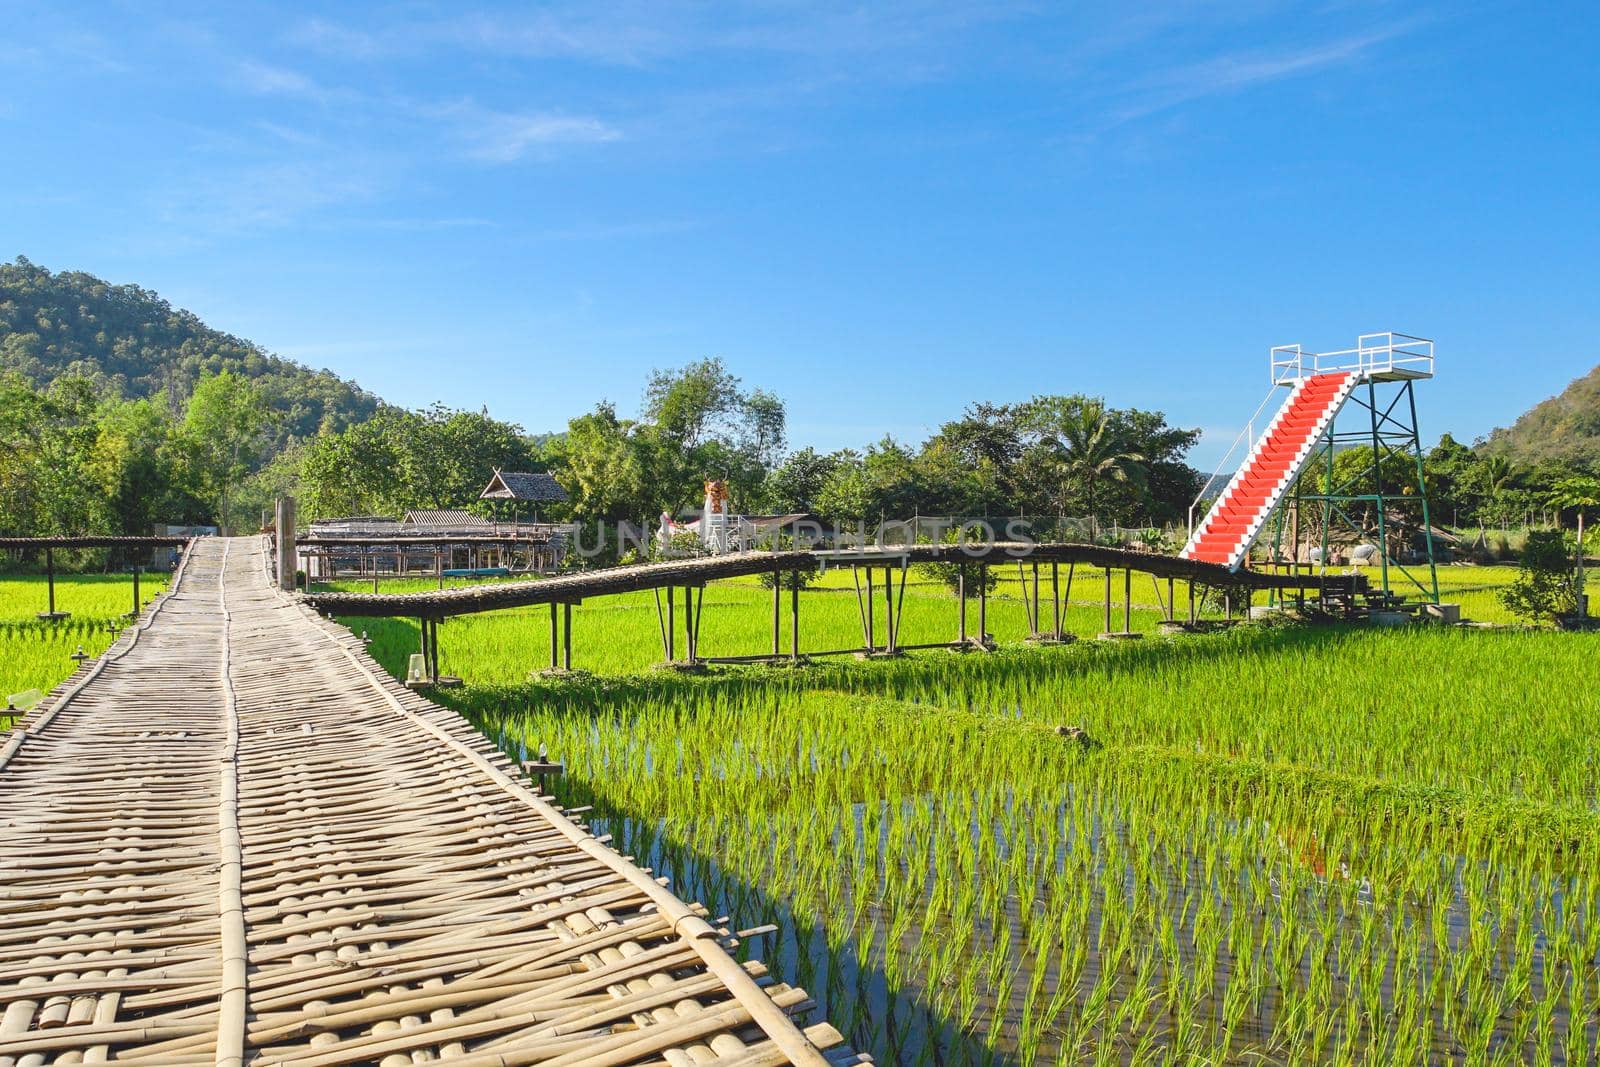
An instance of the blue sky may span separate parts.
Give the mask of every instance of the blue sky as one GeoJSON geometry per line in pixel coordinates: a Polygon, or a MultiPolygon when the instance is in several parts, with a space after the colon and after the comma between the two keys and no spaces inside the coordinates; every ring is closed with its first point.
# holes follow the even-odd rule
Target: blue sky
{"type": "Polygon", "coordinates": [[[1438,377],[1419,395],[1424,433],[1483,434],[1600,362],[1597,10],[1592,4],[850,4],[704,4],[78,5],[0,2],[7,38],[0,46],[0,254],[143,285],[274,352],[331,369],[402,405],[482,406],[533,431],[555,428],[604,397],[633,412],[648,370],[711,355],[789,400],[792,444],[839,448],[891,433],[915,442],[971,402],[1077,390],[1160,411],[1209,435],[1193,461],[1214,461],[1266,391],[1267,348],[1279,342],[1345,348],[1359,332],[1397,328],[1439,340],[1438,377]]]}

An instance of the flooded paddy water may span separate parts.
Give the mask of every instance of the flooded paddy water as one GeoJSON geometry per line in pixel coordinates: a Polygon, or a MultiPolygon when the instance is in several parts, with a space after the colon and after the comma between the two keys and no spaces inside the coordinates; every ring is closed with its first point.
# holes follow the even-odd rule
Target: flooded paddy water
{"type": "Polygon", "coordinates": [[[1585,671],[1593,640],[1556,635],[1245,633],[1127,650],[1058,649],[989,657],[943,657],[767,676],[622,680],[559,693],[549,684],[464,691],[453,701],[512,754],[546,749],[568,767],[557,794],[569,804],[593,804],[595,828],[737,929],[776,924],[753,947],[777,978],[803,986],[857,1046],[893,1063],[1593,1063],[1600,1034],[1600,824],[1594,810],[1594,710],[1582,688],[1558,684],[1585,671]],[[1548,672],[1554,684],[1496,702],[1486,666],[1510,656],[1548,672]]]}

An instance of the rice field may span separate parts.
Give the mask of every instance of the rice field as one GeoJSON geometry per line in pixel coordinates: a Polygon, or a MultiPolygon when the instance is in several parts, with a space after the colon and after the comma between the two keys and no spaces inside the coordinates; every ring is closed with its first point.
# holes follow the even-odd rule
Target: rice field
{"type": "MultiPolygon", "coordinates": [[[[1006,575],[990,600],[989,629],[1003,647],[993,654],[929,651],[886,662],[822,659],[803,669],[730,668],[699,676],[647,669],[662,658],[653,594],[601,598],[574,610],[576,676],[529,677],[548,663],[548,614],[541,608],[448,619],[441,628],[442,667],[468,684],[439,694],[514,757],[546,752],[567,766],[554,788],[563,803],[593,806],[594,829],[738,928],[777,926],[747,942],[779,977],[810,990],[825,1015],[881,1062],[923,1064],[1592,1064],[1600,1054],[1600,713],[1593,668],[1600,635],[1507,630],[1313,628],[1254,624],[1215,634],[1166,637],[1154,632],[1165,588],[1136,575],[1131,626],[1144,640],[1029,649],[1018,582],[1006,575]]],[[[99,651],[128,588],[115,579],[62,586],[63,624],[30,623],[42,582],[0,580],[0,678],[45,689],[72,670],[71,648],[99,651]]],[[[770,650],[771,592],[742,580],[707,587],[701,648],[713,656],[770,650]]],[[[857,645],[862,627],[848,572],[801,594],[804,648],[857,645]]],[[[942,584],[914,579],[905,592],[903,643],[953,638],[956,602],[942,584]]],[[[1513,568],[1440,568],[1441,587],[1471,618],[1501,622],[1493,592],[1513,568]]],[[[349,619],[388,670],[402,675],[418,634],[409,620],[349,619]]],[[[1082,638],[1102,630],[1100,574],[1078,575],[1064,624],[1082,638]]]]}
{"type": "MultiPolygon", "coordinates": [[[[54,623],[39,621],[36,615],[47,610],[46,580],[41,576],[0,575],[0,703],[9,695],[35,689],[46,692],[70,675],[77,665],[70,656],[81,647],[90,656],[100,655],[114,639],[110,627],[132,608],[132,578],[125,574],[58,575],[56,582],[56,609],[70,613],[70,618],[54,623]]],[[[141,598],[148,599],[164,589],[170,576],[162,573],[141,574],[141,598]]]]}
{"type": "MultiPolygon", "coordinates": [[[[661,657],[650,595],[579,607],[576,661],[594,675],[528,680],[546,658],[541,612],[449,620],[442,629],[444,667],[469,683],[443,695],[513,756],[545,751],[568,766],[557,792],[566,803],[594,805],[597,831],[738,926],[777,925],[755,948],[783,978],[805,986],[856,1045],[894,1063],[1342,1063],[1581,1064],[1596,1062],[1600,1008],[1600,706],[1591,665],[1600,636],[1538,632],[1247,626],[1221,634],[966,654],[928,652],[889,662],[825,661],[799,671],[736,669],[701,678],[636,669],[661,657]]],[[[770,593],[730,582],[707,589],[704,643],[766,643],[770,593]]],[[[801,625],[819,641],[860,638],[853,591],[809,591],[801,625]]],[[[1504,569],[1441,569],[1451,599],[1491,598],[1504,569]]],[[[384,621],[372,648],[398,674],[415,643],[415,626],[384,621]]],[[[1010,642],[1026,629],[1015,588],[991,599],[991,632],[1010,642]]],[[[953,627],[949,595],[934,584],[915,588],[922,628],[953,627]]],[[[1069,627],[1083,635],[1101,628],[1098,604],[1073,603],[1069,627]]],[[[1149,632],[1158,617],[1154,595],[1134,611],[1135,628],[1149,632]]]]}

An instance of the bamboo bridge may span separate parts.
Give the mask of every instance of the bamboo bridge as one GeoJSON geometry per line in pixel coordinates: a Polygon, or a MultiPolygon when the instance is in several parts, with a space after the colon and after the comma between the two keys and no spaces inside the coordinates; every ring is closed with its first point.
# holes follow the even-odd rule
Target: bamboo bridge
{"type": "Polygon", "coordinates": [[[410,617],[418,619],[423,686],[460,684],[439,672],[439,624],[444,618],[502,609],[549,606],[551,670],[572,668],[572,608],[586,599],[640,591],[654,591],[664,664],[690,667],[712,663],[792,663],[827,655],[895,655],[915,649],[988,649],[989,570],[1016,568],[1030,641],[1060,643],[1074,639],[1062,626],[1077,574],[1103,591],[1104,638],[1132,638],[1132,574],[1148,575],[1161,605],[1163,622],[1179,628],[1198,626],[1196,591],[1208,587],[1222,592],[1226,623],[1240,607],[1247,616],[1254,593],[1271,590],[1305,603],[1309,596],[1326,609],[1350,605],[1369,588],[1363,575],[1241,569],[1149,551],[1076,543],[988,542],[969,544],[884,545],[845,550],[751,551],[594,569],[535,579],[393,594],[374,592],[318,591],[306,595],[306,602],[332,617],[410,617]],[[766,654],[703,655],[698,644],[704,588],[709,581],[766,574],[772,591],[771,648],[766,654]],[[785,581],[784,575],[830,567],[852,569],[862,630],[862,644],[846,648],[802,649],[799,581],[785,581]],[[912,564],[949,564],[959,571],[950,639],[915,645],[898,641],[907,577],[912,564]],[[788,586],[788,649],[782,647],[784,587],[788,586]],[[1121,627],[1114,623],[1114,584],[1121,587],[1121,627]],[[1187,612],[1179,612],[1177,585],[1181,580],[1187,592],[1187,612]],[[976,633],[969,628],[969,600],[976,602],[976,633]]]}
{"type": "Polygon", "coordinates": [[[596,837],[528,784],[513,765],[457,716],[393,681],[367,656],[360,640],[273,585],[264,538],[200,539],[191,544],[167,593],[101,657],[85,665],[11,733],[0,753],[0,1066],[57,1063],[396,1065],[439,1060],[463,1065],[800,1064],[816,1067],[861,1062],[827,1022],[806,1024],[807,996],[730,954],[737,938],[596,837]]]}

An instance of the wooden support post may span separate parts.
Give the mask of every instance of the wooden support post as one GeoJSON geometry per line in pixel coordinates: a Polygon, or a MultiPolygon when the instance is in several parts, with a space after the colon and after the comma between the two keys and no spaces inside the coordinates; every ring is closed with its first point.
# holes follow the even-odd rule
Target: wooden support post
{"type": "Polygon", "coordinates": [[[1060,594],[1059,575],[1059,563],[1052,561],[1051,566],[1051,584],[1053,607],[1053,637],[1057,640],[1063,639],[1062,622],[1062,606],[1060,594]]]}
{"type": "Polygon", "coordinates": [[[1188,591],[1188,621],[1191,626],[1197,623],[1197,612],[1194,579],[1190,578],[1187,583],[1188,591]]]}
{"type": "Polygon", "coordinates": [[[869,654],[876,649],[875,629],[873,570],[869,564],[866,568],[865,620],[865,637],[866,649],[869,654]]]}
{"type": "Polygon", "coordinates": [[[781,610],[782,588],[782,571],[774,567],[773,574],[772,625],[771,633],[772,643],[772,655],[774,660],[778,659],[781,653],[781,610]]]}
{"type": "Polygon", "coordinates": [[[439,620],[436,618],[431,621],[431,636],[430,645],[432,652],[432,679],[437,683],[441,677],[439,628],[439,620]]]}
{"type": "Polygon", "coordinates": [[[694,637],[694,652],[697,662],[699,645],[698,641],[700,625],[703,619],[703,606],[704,584],[695,588],[695,609],[693,633],[694,637]]]}
{"type": "Polygon", "coordinates": [[[1232,597],[1230,593],[1224,595],[1225,621],[1232,622],[1232,597]]]}
{"type": "Polygon", "coordinates": [[[1105,568],[1104,575],[1103,632],[1110,633],[1112,604],[1111,573],[1110,568],[1105,568]]]}
{"type": "Polygon", "coordinates": [[[1168,576],[1167,583],[1167,595],[1165,609],[1165,620],[1169,622],[1175,621],[1175,579],[1168,576]]]}
{"type": "Polygon", "coordinates": [[[1131,633],[1131,568],[1124,568],[1124,628],[1123,633],[1131,633]]]}
{"type": "Polygon", "coordinates": [[[675,658],[675,588],[669,584],[667,591],[666,644],[666,662],[671,663],[675,658]]]}
{"type": "Polygon", "coordinates": [[[444,578],[443,554],[441,548],[436,547],[434,554],[435,567],[437,580],[437,588],[442,590],[444,578]]]}
{"type": "Polygon", "coordinates": [[[423,662],[422,668],[424,677],[423,681],[431,680],[431,661],[428,619],[424,616],[418,616],[420,645],[419,649],[423,662]]]}
{"type": "Polygon", "coordinates": [[[562,668],[567,671],[572,670],[572,622],[573,606],[571,602],[563,603],[563,635],[562,668]]]}
{"type": "Polygon", "coordinates": [[[132,567],[132,606],[129,617],[134,619],[140,614],[141,606],[140,590],[141,568],[137,563],[132,567]]]}
{"type": "Polygon", "coordinates": [[[894,585],[892,568],[885,564],[884,571],[885,623],[885,651],[890,654],[895,653],[896,639],[896,625],[895,606],[893,596],[894,585]]]}
{"type": "Polygon", "coordinates": [[[296,523],[296,501],[291,495],[277,498],[275,504],[274,527],[276,542],[276,558],[279,589],[285,591],[292,592],[296,589],[295,577],[297,558],[295,547],[296,523]]]}
{"type": "Polygon", "coordinates": [[[1029,601],[1026,572],[1022,560],[1018,558],[1017,565],[1020,597],[1020,601],[1023,605],[1028,638],[1035,637],[1036,629],[1033,614],[1033,609],[1029,601]]]}
{"type": "Polygon", "coordinates": [[[900,582],[895,605],[895,619],[894,634],[896,649],[900,648],[899,635],[899,630],[903,616],[903,607],[908,566],[906,560],[902,560],[900,571],[900,582]]]}
{"type": "Polygon", "coordinates": [[[556,670],[559,666],[558,604],[552,601],[549,606],[550,617],[549,622],[549,666],[551,670],[556,670]]]}
{"type": "Polygon", "coordinates": [[[979,564],[977,568],[977,596],[978,604],[977,627],[978,632],[974,639],[978,647],[985,647],[987,635],[987,564],[979,564]]]}
{"type": "Polygon", "coordinates": [[[684,586],[685,643],[686,661],[690,666],[696,665],[697,657],[695,617],[696,613],[693,586],[684,586]]]}
{"type": "Polygon", "coordinates": [[[669,644],[660,587],[652,588],[657,613],[658,631],[662,644],[664,656],[670,661],[669,644]]]}
{"type": "Polygon", "coordinates": [[[791,638],[791,661],[798,663],[800,655],[800,601],[799,594],[800,588],[799,571],[795,570],[790,592],[791,638]]]}
{"type": "Polygon", "coordinates": [[[1039,630],[1041,613],[1040,596],[1040,584],[1039,565],[1034,561],[1031,565],[1032,577],[1032,610],[1030,624],[1031,631],[1037,636],[1039,630]]]}
{"type": "Polygon", "coordinates": [[[53,548],[47,546],[46,550],[47,564],[47,585],[48,617],[52,620],[57,618],[55,594],[55,573],[53,548]]]}
{"type": "Polygon", "coordinates": [[[968,643],[967,622],[966,564],[958,564],[957,589],[959,623],[958,636],[960,644],[964,648],[968,643]]]}
{"type": "Polygon", "coordinates": [[[1068,577],[1063,597],[1063,613],[1070,611],[1070,601],[1073,583],[1075,575],[1075,561],[1069,563],[1068,577]]]}

